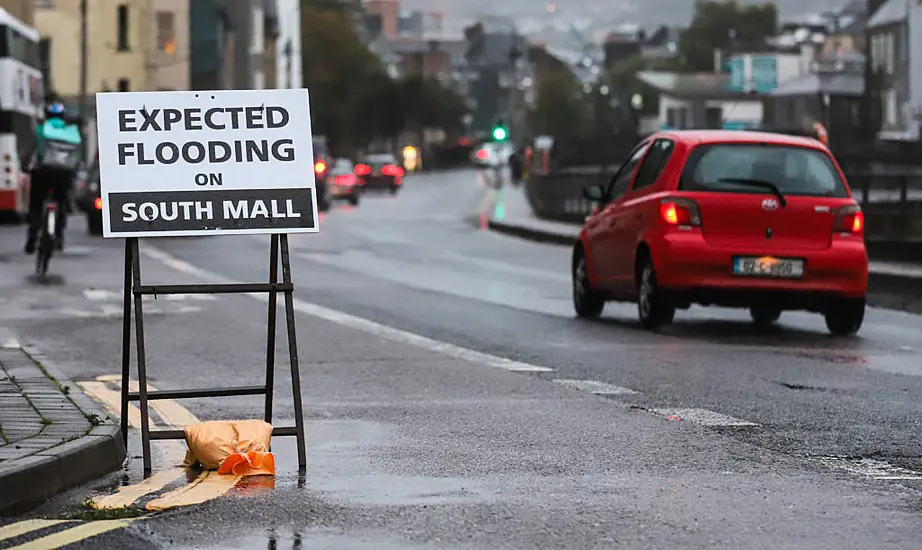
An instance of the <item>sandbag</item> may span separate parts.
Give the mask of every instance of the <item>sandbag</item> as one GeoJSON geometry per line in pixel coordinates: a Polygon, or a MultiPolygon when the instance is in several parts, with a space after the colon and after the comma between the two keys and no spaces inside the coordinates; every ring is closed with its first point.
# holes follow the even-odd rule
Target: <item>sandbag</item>
{"type": "MultiPolygon", "coordinates": [[[[261,464],[267,461],[263,455],[268,454],[273,427],[269,423],[259,420],[244,420],[240,421],[208,421],[187,426],[184,430],[188,449],[184,463],[188,467],[199,465],[208,470],[217,470],[228,457],[238,454],[245,455],[252,452],[262,453],[262,458],[257,459],[261,464]]],[[[243,461],[250,463],[254,460],[246,457],[243,461]]],[[[274,457],[271,461],[274,473],[274,457]]]]}

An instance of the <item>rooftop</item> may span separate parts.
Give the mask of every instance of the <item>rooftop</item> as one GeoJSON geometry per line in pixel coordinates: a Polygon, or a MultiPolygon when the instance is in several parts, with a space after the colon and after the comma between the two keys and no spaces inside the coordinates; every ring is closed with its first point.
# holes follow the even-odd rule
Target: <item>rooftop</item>
{"type": "Polygon", "coordinates": [[[637,74],[638,80],[650,87],[669,96],[686,99],[756,99],[756,96],[739,91],[730,90],[731,76],[726,73],[688,73],[657,71],[642,71],[637,74]]]}
{"type": "Polygon", "coordinates": [[[872,28],[889,25],[901,22],[906,20],[908,14],[907,5],[907,0],[889,0],[881,7],[867,23],[867,28],[872,28]]]}

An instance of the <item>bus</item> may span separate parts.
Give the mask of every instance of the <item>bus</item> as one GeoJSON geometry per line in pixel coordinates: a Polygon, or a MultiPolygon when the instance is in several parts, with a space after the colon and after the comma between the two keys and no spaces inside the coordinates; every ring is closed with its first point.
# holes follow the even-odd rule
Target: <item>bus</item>
{"type": "Polygon", "coordinates": [[[38,31],[9,14],[6,10],[0,8],[0,216],[21,222],[28,211],[28,178],[23,169],[34,147],[36,138],[35,129],[37,124],[44,116],[44,94],[42,73],[40,69],[39,43],[40,37],[38,31]]]}

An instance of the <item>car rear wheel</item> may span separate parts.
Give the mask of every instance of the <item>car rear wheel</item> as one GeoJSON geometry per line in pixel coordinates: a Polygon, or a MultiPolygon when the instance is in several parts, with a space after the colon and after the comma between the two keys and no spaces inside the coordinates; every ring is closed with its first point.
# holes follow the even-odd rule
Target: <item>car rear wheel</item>
{"type": "Polygon", "coordinates": [[[359,203],[359,198],[358,194],[352,194],[348,199],[349,204],[354,207],[357,207],[359,203]]]}
{"type": "Polygon", "coordinates": [[[399,186],[395,184],[391,186],[389,190],[390,194],[395,195],[397,194],[399,190],[399,186]]]}
{"type": "Polygon", "coordinates": [[[864,299],[849,299],[837,303],[828,309],[824,315],[826,324],[829,331],[836,336],[848,336],[856,334],[862,326],[865,313],[866,304],[864,299]]]}
{"type": "Polygon", "coordinates": [[[750,308],[750,314],[754,324],[760,327],[767,327],[778,321],[782,313],[782,309],[772,306],[757,306],[750,308]]]}
{"type": "Polygon", "coordinates": [[[603,299],[595,292],[591,289],[586,260],[584,252],[581,249],[576,252],[576,256],[573,263],[572,277],[573,289],[573,300],[575,312],[579,317],[587,319],[597,319],[601,316],[605,303],[603,299]]]}
{"type": "Polygon", "coordinates": [[[675,313],[675,308],[667,300],[658,286],[652,259],[646,258],[642,266],[640,279],[637,286],[637,302],[638,316],[642,326],[647,329],[654,329],[672,323],[675,313]]]}

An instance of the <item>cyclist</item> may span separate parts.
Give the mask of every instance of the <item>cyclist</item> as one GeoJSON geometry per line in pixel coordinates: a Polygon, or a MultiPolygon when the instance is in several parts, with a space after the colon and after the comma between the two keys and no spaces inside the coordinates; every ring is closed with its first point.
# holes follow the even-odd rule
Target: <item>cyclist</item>
{"type": "Polygon", "coordinates": [[[29,224],[25,252],[32,255],[35,251],[37,237],[42,222],[45,199],[51,194],[58,203],[55,242],[58,250],[63,249],[63,234],[66,227],[69,195],[79,166],[82,137],[79,122],[68,115],[63,104],[59,102],[51,102],[46,109],[45,120],[38,125],[36,131],[36,147],[29,166],[31,176],[29,210],[29,224]]]}

